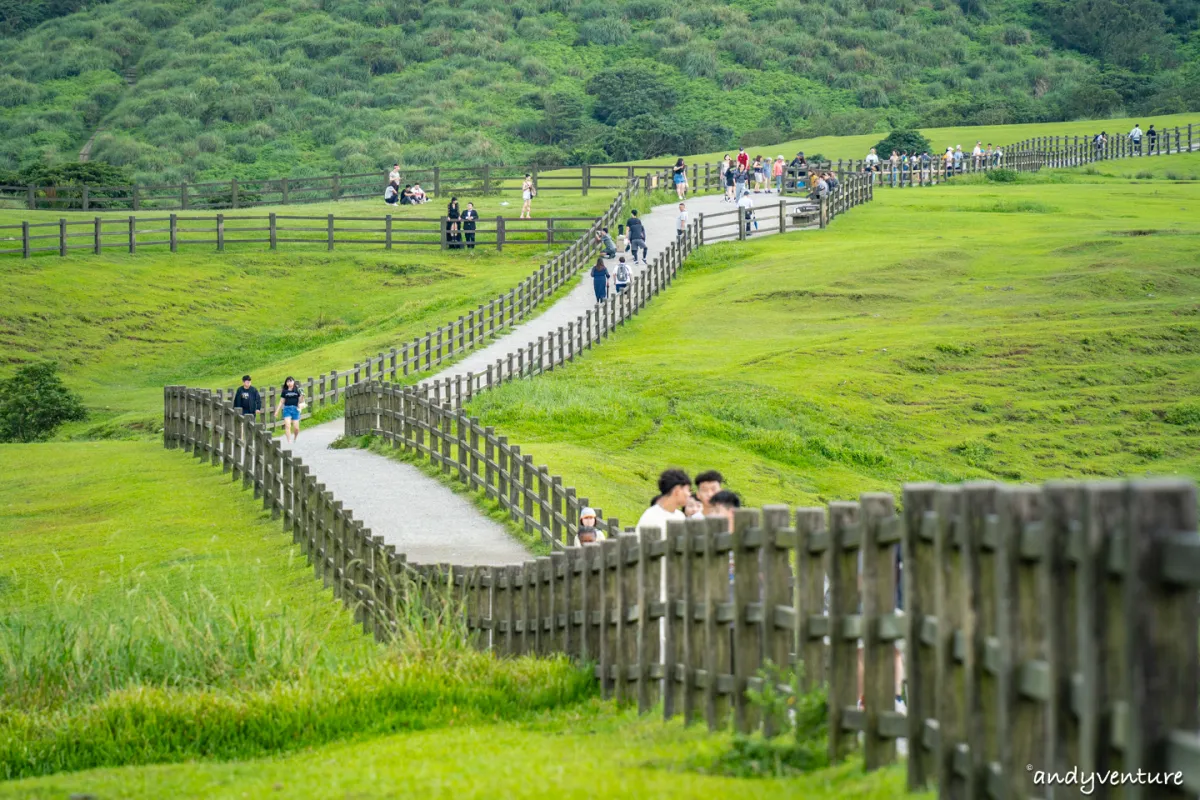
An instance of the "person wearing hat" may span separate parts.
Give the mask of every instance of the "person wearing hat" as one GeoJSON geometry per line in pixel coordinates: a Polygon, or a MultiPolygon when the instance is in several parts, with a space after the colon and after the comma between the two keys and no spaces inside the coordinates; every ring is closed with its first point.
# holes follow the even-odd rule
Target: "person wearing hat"
{"type": "Polygon", "coordinates": [[[601,541],[604,537],[601,531],[596,527],[597,517],[595,510],[590,507],[586,507],[581,510],[579,522],[574,543],[575,546],[601,541]]]}
{"type": "Polygon", "coordinates": [[[784,187],[784,175],[786,168],[786,162],[783,155],[778,155],[772,165],[772,175],[775,183],[776,193],[782,194],[784,187]]]}
{"type": "Polygon", "coordinates": [[[243,375],[242,386],[235,391],[233,406],[244,414],[252,416],[256,415],[262,408],[261,398],[257,389],[252,386],[251,375],[243,375]]]}

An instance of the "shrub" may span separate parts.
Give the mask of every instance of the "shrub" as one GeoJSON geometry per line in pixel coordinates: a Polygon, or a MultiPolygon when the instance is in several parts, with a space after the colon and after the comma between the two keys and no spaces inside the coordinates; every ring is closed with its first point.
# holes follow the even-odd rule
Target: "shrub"
{"type": "Polygon", "coordinates": [[[1017,182],[1019,179],[1019,173],[1015,170],[1005,168],[988,170],[985,174],[987,180],[994,182],[1017,182]]]}
{"type": "Polygon", "coordinates": [[[920,132],[913,130],[893,130],[888,136],[878,142],[874,147],[881,158],[887,157],[893,150],[900,152],[924,152],[932,149],[932,145],[920,132]]]}
{"type": "Polygon", "coordinates": [[[1171,424],[1183,426],[1200,424],[1200,402],[1192,401],[1178,404],[1167,410],[1164,416],[1164,421],[1171,424]]]}
{"type": "Polygon", "coordinates": [[[86,411],[79,396],[65,387],[57,373],[57,364],[53,362],[41,362],[21,367],[12,377],[0,383],[0,442],[33,442],[48,439],[63,422],[80,421],[86,418],[86,411]]]}

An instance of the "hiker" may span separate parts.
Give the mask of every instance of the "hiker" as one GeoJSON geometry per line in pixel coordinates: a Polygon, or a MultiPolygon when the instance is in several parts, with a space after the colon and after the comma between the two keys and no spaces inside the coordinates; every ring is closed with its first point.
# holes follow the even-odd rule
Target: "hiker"
{"type": "Polygon", "coordinates": [[[590,507],[586,507],[581,510],[573,546],[579,546],[590,543],[599,542],[605,538],[602,532],[596,527],[597,517],[595,510],[590,507]]]}
{"type": "Polygon", "coordinates": [[[627,287],[631,279],[631,272],[624,256],[619,256],[618,263],[614,275],[614,281],[616,294],[619,295],[623,293],[627,287]]]}
{"type": "Polygon", "coordinates": [[[604,262],[603,258],[598,258],[596,263],[590,272],[593,280],[593,286],[597,303],[604,301],[607,295],[608,285],[610,274],[604,262]]]}
{"type": "Polygon", "coordinates": [[[636,526],[639,533],[643,527],[656,528],[665,535],[667,521],[673,519],[682,520],[686,518],[682,510],[691,496],[691,480],[682,469],[668,469],[661,473],[657,483],[658,495],[652,500],[650,505],[642,514],[636,526]]]}
{"type": "Polygon", "coordinates": [[[679,203],[679,212],[676,220],[677,234],[677,238],[682,238],[685,236],[688,224],[688,214],[685,203],[679,203]]]}
{"type": "Polygon", "coordinates": [[[715,513],[712,506],[712,497],[722,491],[723,477],[719,471],[713,470],[707,470],[697,475],[695,479],[696,485],[696,494],[704,506],[704,514],[709,515],[715,513]]]}
{"type": "Polygon", "coordinates": [[[466,209],[462,212],[462,226],[465,237],[467,249],[474,249],[475,245],[475,233],[479,216],[472,203],[468,201],[466,209]]]}
{"type": "MultiPolygon", "coordinates": [[[[1152,123],[1145,134],[1148,141],[1148,154],[1155,154],[1158,137],[1158,132],[1152,123]]],[[[1168,136],[1168,151],[1170,147],[1169,142],[1169,133],[1168,136]]]]}
{"type": "Polygon", "coordinates": [[[1135,123],[1128,136],[1132,146],[1133,155],[1141,155],[1141,144],[1143,133],[1138,123],[1135,123]]]}
{"type": "Polygon", "coordinates": [[[646,236],[643,224],[636,210],[632,210],[630,218],[626,222],[634,264],[645,263],[648,256],[648,250],[646,244],[646,236]],[[642,254],[639,259],[639,249],[642,254]]]}
{"type": "Polygon", "coordinates": [[[461,216],[457,197],[452,197],[447,207],[447,220],[446,224],[447,236],[447,240],[450,249],[457,249],[460,247],[461,237],[459,230],[459,221],[461,216]]]}
{"type": "Polygon", "coordinates": [[[777,194],[782,194],[784,191],[784,175],[786,167],[786,163],[783,156],[779,155],[773,163],[771,169],[777,194]]]}
{"type": "Polygon", "coordinates": [[[724,202],[735,202],[736,181],[737,167],[735,162],[730,161],[725,164],[724,169],[722,174],[724,179],[725,191],[724,202]]]}
{"type": "Polygon", "coordinates": [[[749,193],[745,193],[742,197],[738,204],[740,212],[739,216],[743,219],[745,227],[745,233],[747,237],[751,234],[751,225],[754,218],[754,205],[749,193]]]}
{"type": "Polygon", "coordinates": [[[242,413],[254,417],[262,408],[261,398],[257,389],[252,386],[251,375],[243,375],[241,388],[237,389],[234,396],[233,407],[242,413]]]}
{"type": "Polygon", "coordinates": [[[395,185],[390,183],[389,183],[385,190],[384,199],[386,204],[394,205],[398,202],[399,194],[395,185]]]}
{"type": "Polygon", "coordinates": [[[531,219],[531,206],[532,198],[536,196],[536,190],[532,178],[531,173],[526,173],[522,185],[522,197],[523,203],[519,218],[522,219],[531,219]]]}
{"type": "Polygon", "coordinates": [[[293,377],[289,375],[285,380],[281,393],[280,400],[275,411],[278,417],[282,411],[282,418],[284,422],[284,428],[285,440],[294,443],[300,430],[300,419],[304,397],[303,392],[293,377]]]}
{"type": "Polygon", "coordinates": [[[617,247],[609,233],[607,226],[597,231],[595,237],[595,241],[604,251],[606,258],[615,258],[617,254],[617,247]]]}
{"type": "Polygon", "coordinates": [[[678,199],[682,200],[686,198],[688,187],[686,172],[687,168],[683,158],[679,158],[673,168],[673,180],[678,199]]]}

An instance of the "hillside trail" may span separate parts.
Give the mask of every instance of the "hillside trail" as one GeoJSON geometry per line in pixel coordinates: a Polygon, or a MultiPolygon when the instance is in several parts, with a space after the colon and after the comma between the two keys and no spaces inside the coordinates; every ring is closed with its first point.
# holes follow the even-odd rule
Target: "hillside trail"
{"type": "MultiPolygon", "coordinates": [[[[360,448],[330,449],[330,445],[344,433],[344,420],[338,419],[302,430],[292,450],[312,472],[374,535],[381,535],[414,563],[449,563],[463,565],[499,565],[520,563],[528,558],[528,551],[499,523],[484,516],[472,502],[414,466],[360,448]]],[[[538,315],[428,379],[441,379],[470,371],[481,371],[514,348],[575,320],[596,303],[589,272],[583,270],[575,287],[538,315]]],[[[662,253],[675,238],[678,203],[669,203],[641,214],[652,259],[662,253]]],[[[691,220],[699,213],[714,213],[734,208],[718,195],[691,198],[686,202],[691,220]]],[[[630,266],[634,276],[646,268],[630,266]]],[[[617,258],[605,260],[613,271],[617,258]]]]}

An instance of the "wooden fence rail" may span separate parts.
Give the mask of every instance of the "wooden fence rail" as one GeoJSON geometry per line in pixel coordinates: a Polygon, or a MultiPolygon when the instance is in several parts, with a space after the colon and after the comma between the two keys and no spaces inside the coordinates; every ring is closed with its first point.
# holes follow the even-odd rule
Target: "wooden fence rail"
{"type": "Polygon", "coordinates": [[[412,246],[451,249],[531,245],[551,247],[572,243],[591,230],[597,220],[591,217],[479,218],[473,230],[466,230],[461,220],[454,223],[448,218],[377,217],[297,216],[273,214],[256,216],[217,214],[213,217],[180,217],[175,214],[155,217],[95,218],[91,220],[60,219],[56,221],[0,225],[0,255],[19,255],[27,259],[38,253],[56,253],[61,256],[78,250],[99,254],[105,249],[117,249],[132,254],[145,247],[163,247],[174,253],[183,247],[206,246],[222,253],[228,245],[263,245],[274,251],[281,244],[303,244],[327,249],[351,247],[389,249],[412,246]]]}
{"type": "MultiPolygon", "coordinates": [[[[1126,798],[1186,797],[1200,791],[1200,670],[1198,664],[1200,550],[1195,485],[1177,480],[1007,486],[983,481],[959,486],[905,485],[899,512],[891,494],[870,494],[823,508],[772,506],[738,511],[732,524],[716,518],[669,522],[666,530],[631,531],[515,565],[416,565],[365,529],[265,427],[203,389],[165,388],[165,446],[185,449],[250,487],[306,554],[316,574],[355,614],[365,631],[385,640],[412,594],[399,579],[416,576],[423,604],[451,594],[476,646],[504,656],[563,653],[594,666],[604,694],[647,713],[661,703],[664,715],[723,729],[778,731],[787,720],[765,719],[746,694],[763,687],[766,666],[802,667],[802,689],[827,688],[830,755],[836,762],[860,746],[867,770],[895,762],[897,739],[909,741],[908,786],[915,791],[935,784],[941,797],[1028,798],[1047,796],[1037,776],[1071,772],[1147,776],[1124,787],[1126,798]],[[896,649],[905,656],[907,714],[895,710],[896,649]],[[895,591],[897,552],[904,556],[902,606],[895,591]],[[855,665],[861,640],[864,677],[860,686],[855,665]]],[[[493,473],[504,487],[528,489],[527,457],[485,445],[482,451],[441,455],[443,468],[493,473]]],[[[527,491],[516,502],[529,515],[532,499],[527,491]]],[[[538,506],[542,519],[557,507],[538,506]]]]}

